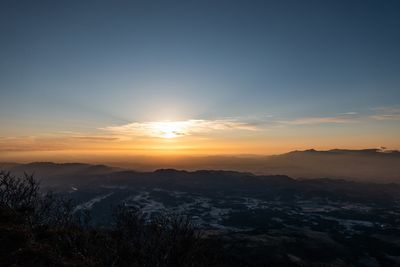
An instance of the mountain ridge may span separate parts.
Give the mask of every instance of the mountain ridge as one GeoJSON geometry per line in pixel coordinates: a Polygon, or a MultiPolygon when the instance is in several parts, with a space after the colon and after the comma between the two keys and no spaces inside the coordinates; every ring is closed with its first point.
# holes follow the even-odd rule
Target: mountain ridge
{"type": "Polygon", "coordinates": [[[163,171],[174,169],[187,171],[210,170],[218,170],[242,172],[257,175],[286,175],[298,179],[313,179],[322,177],[367,182],[390,183],[400,183],[400,152],[396,150],[376,149],[334,149],[322,151],[312,149],[300,151],[292,151],[284,154],[269,156],[250,156],[246,157],[226,156],[184,157],[166,161],[154,159],[135,158],[134,160],[121,163],[104,162],[95,164],[85,163],[72,163],[34,162],[25,164],[21,163],[0,163],[0,168],[8,169],[12,171],[42,174],[51,174],[59,172],[69,174],[85,171],[92,174],[100,174],[126,170],[132,170],[140,172],[163,171]]]}

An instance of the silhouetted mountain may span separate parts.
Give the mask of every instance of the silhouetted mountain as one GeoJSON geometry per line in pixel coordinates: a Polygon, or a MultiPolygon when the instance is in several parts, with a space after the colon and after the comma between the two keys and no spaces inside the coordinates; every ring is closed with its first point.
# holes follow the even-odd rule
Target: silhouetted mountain
{"type": "Polygon", "coordinates": [[[25,173],[29,174],[33,174],[37,177],[40,177],[40,181],[46,185],[54,185],[58,184],[62,185],[66,182],[73,182],[83,176],[98,175],[102,175],[122,170],[121,168],[111,167],[103,165],[95,165],[79,163],[64,163],[42,162],[33,162],[35,163],[21,164],[0,164],[1,168],[10,172],[16,175],[21,176],[25,173]]]}
{"type": "Polygon", "coordinates": [[[120,169],[112,167],[102,165],[95,165],[80,163],[64,163],[42,162],[33,162],[35,163],[9,165],[10,171],[20,173],[18,172],[36,173],[40,176],[57,176],[68,175],[76,173],[99,174],[103,173],[112,172],[120,169]]]}
{"type": "Polygon", "coordinates": [[[183,169],[192,171],[201,169],[222,170],[228,170],[253,173],[260,175],[287,175],[294,178],[300,178],[304,179],[325,177],[359,181],[382,182],[400,182],[400,152],[377,149],[347,150],[343,149],[336,149],[325,151],[319,151],[312,149],[303,151],[295,151],[280,155],[270,156],[220,156],[198,157],[180,157],[167,160],[154,158],[150,159],[140,158],[136,158],[134,162],[117,163],[115,162],[111,165],[143,171],[150,171],[162,168],[169,169],[183,169]]]}
{"type": "Polygon", "coordinates": [[[400,182],[400,152],[396,151],[383,151],[379,149],[348,150],[340,149],[336,149],[325,151],[317,151],[312,149],[303,151],[295,151],[285,154],[271,157],[266,166],[269,166],[286,174],[298,178],[311,178],[326,177],[362,181],[387,182],[400,182]]]}
{"type": "Polygon", "coordinates": [[[227,170],[252,173],[260,175],[286,175],[291,177],[304,179],[325,177],[359,181],[381,182],[400,182],[400,152],[377,149],[347,150],[343,149],[336,149],[325,151],[310,150],[301,151],[293,151],[285,154],[272,156],[221,156],[199,157],[181,157],[167,161],[154,158],[149,159],[141,158],[136,158],[134,162],[112,163],[111,167],[103,165],[93,165],[77,163],[56,164],[52,163],[32,163],[28,164],[0,163],[0,167],[7,169],[19,174],[25,171],[30,173],[35,172],[41,177],[54,176],[70,176],[75,173],[80,174],[84,172],[91,174],[103,174],[125,169],[141,171],[150,171],[160,169],[183,169],[193,171],[201,169],[212,170],[227,170]]]}
{"type": "Polygon", "coordinates": [[[387,157],[400,156],[400,152],[396,150],[389,150],[387,151],[379,149],[362,149],[358,150],[340,149],[335,149],[324,151],[320,151],[313,149],[308,149],[310,150],[298,151],[293,151],[282,155],[282,156],[289,155],[302,155],[306,154],[323,155],[355,155],[372,156],[387,157]]]}
{"type": "MultiPolygon", "coordinates": [[[[246,172],[215,170],[201,170],[193,171],[170,169],[161,169],[151,172],[144,172],[116,169],[111,167],[83,164],[32,163],[24,165],[10,166],[18,171],[35,170],[45,189],[51,189],[64,198],[73,200],[73,214],[81,214],[90,211],[93,226],[108,227],[113,225],[113,207],[122,206],[140,210],[144,221],[150,222],[162,214],[187,217],[202,232],[205,239],[217,239],[222,245],[225,256],[241,266],[310,266],[336,266],[346,264],[352,266],[364,266],[376,262],[382,266],[395,266],[399,264],[400,214],[400,185],[359,182],[329,178],[307,179],[296,179],[283,175],[257,175],[246,172]]],[[[319,152],[318,151],[292,152],[281,157],[312,157],[315,153],[334,158],[338,151],[319,152]]],[[[369,155],[381,152],[363,152],[369,155]]]]}

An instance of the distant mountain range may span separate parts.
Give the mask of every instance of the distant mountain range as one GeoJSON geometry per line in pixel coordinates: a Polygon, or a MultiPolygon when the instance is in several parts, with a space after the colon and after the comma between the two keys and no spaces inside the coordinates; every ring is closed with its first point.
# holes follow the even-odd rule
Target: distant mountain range
{"type": "MultiPolygon", "coordinates": [[[[222,242],[228,254],[234,261],[243,262],[242,266],[265,266],[266,262],[278,262],[277,266],[399,266],[400,262],[400,226],[400,184],[386,182],[393,181],[398,182],[399,152],[383,152],[376,150],[341,150],[321,151],[309,150],[291,152],[283,155],[266,157],[226,158],[215,157],[214,164],[226,163],[228,167],[218,166],[222,169],[243,169],[258,166],[271,173],[297,173],[299,177],[310,177],[314,179],[298,179],[283,175],[258,175],[248,172],[213,170],[190,170],[162,169],[145,172],[124,168],[77,163],[60,163],[43,162],[24,164],[9,163],[0,164],[0,169],[6,169],[16,176],[34,173],[35,177],[41,180],[42,188],[52,190],[57,194],[73,200],[75,213],[90,211],[93,225],[109,227],[114,206],[122,205],[140,210],[148,221],[162,213],[188,217],[193,224],[201,230],[205,238],[216,238],[222,242]],[[364,182],[344,180],[336,177],[356,177],[350,175],[356,175],[364,182]]],[[[209,158],[202,163],[211,162],[209,158]]]]}
{"type": "Polygon", "coordinates": [[[347,150],[341,149],[336,149],[324,151],[311,150],[295,151],[284,154],[271,156],[218,156],[196,157],[183,157],[164,160],[142,158],[128,159],[124,162],[112,162],[96,165],[77,163],[70,163],[58,164],[50,162],[39,162],[26,164],[10,163],[0,163],[0,169],[6,169],[18,173],[33,173],[45,179],[49,177],[53,179],[74,175],[91,174],[107,174],[123,170],[152,171],[162,168],[167,169],[182,169],[190,171],[199,170],[224,170],[253,173],[257,175],[286,175],[298,179],[329,178],[384,183],[400,183],[400,151],[384,151],[380,149],[347,150]]]}

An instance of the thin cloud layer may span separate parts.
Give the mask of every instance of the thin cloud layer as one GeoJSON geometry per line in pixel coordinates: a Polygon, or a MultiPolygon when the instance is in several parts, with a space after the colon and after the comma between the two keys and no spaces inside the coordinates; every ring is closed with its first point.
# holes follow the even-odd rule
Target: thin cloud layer
{"type": "Polygon", "coordinates": [[[331,123],[335,124],[339,124],[356,123],[360,121],[355,117],[356,113],[347,113],[338,116],[324,117],[308,117],[296,119],[288,121],[281,121],[281,123],[291,125],[304,125],[323,124],[331,123]]]}
{"type": "MultiPolygon", "coordinates": [[[[395,106],[370,109],[369,112],[359,113],[351,111],[329,116],[314,116],[295,118],[280,118],[275,116],[247,117],[236,117],[220,119],[192,119],[177,121],[162,121],[136,122],[86,130],[81,132],[67,131],[60,131],[49,133],[37,133],[30,135],[10,137],[0,135],[0,152],[39,151],[84,150],[119,150],[152,151],[167,148],[177,151],[183,147],[190,147],[194,144],[198,147],[214,147],[218,144],[225,144],[223,149],[236,147],[238,143],[244,144],[244,139],[251,147],[253,140],[262,140],[262,142],[272,142],[275,137],[284,135],[286,130],[292,130],[298,126],[303,126],[306,132],[315,132],[314,126],[323,127],[318,125],[344,125],[348,127],[357,127],[351,124],[375,123],[379,125],[379,121],[391,121],[395,124],[400,118],[400,107],[395,106]],[[178,138],[180,142],[165,142],[161,139],[171,139],[178,138]],[[224,142],[232,142],[227,146],[224,142]],[[175,144],[180,143],[180,148],[175,144]]],[[[392,140],[386,146],[396,144],[396,140],[389,135],[387,140],[392,140]]]]}
{"type": "Polygon", "coordinates": [[[190,119],[192,120],[178,121],[146,122],[136,122],[118,126],[109,126],[101,129],[117,135],[140,136],[155,137],[170,138],[207,133],[226,130],[236,130],[255,131],[259,130],[257,125],[232,119],[208,120],[198,120],[190,119]]]}
{"type": "Polygon", "coordinates": [[[374,118],[372,119],[381,120],[400,120],[400,107],[381,107],[379,108],[375,108],[376,114],[370,117],[374,118]]]}

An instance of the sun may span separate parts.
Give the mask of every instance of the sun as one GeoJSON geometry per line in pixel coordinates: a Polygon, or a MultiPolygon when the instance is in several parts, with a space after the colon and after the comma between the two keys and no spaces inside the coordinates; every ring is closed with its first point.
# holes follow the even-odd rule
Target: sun
{"type": "Polygon", "coordinates": [[[153,123],[153,130],[157,136],[162,137],[160,138],[170,139],[180,137],[185,135],[185,126],[182,122],[176,121],[178,122],[170,121],[166,121],[164,122],[157,122],[153,123]]]}

